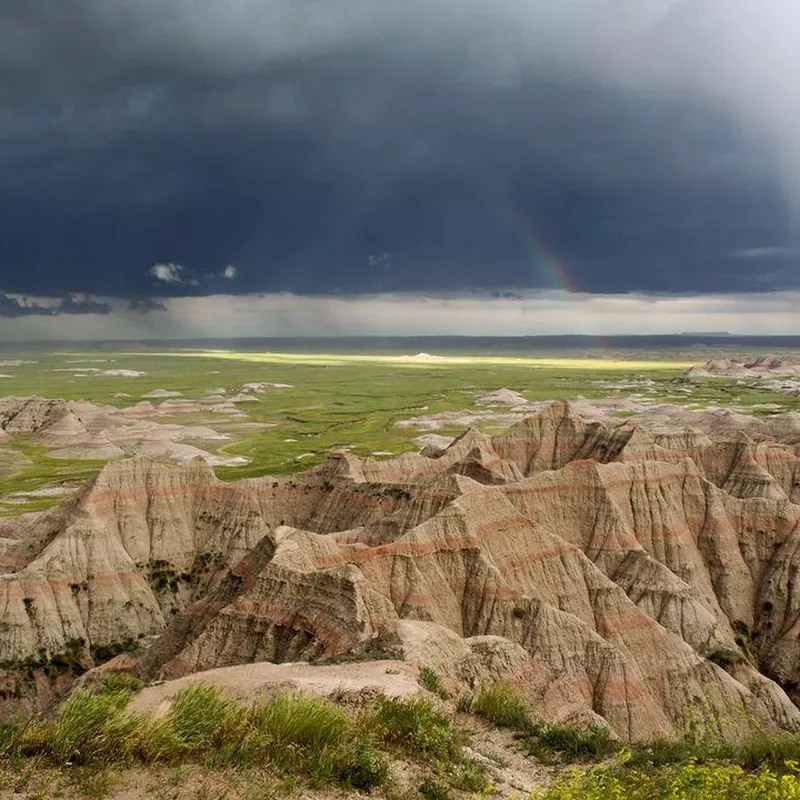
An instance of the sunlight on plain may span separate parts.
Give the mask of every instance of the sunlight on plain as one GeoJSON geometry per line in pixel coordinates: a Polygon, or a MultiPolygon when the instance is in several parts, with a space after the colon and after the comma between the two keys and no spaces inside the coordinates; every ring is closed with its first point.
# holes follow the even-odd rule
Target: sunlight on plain
{"type": "Polygon", "coordinates": [[[694,362],[674,361],[615,360],[598,358],[538,358],[485,355],[467,356],[434,356],[426,358],[404,355],[326,354],[278,353],[273,352],[261,353],[216,350],[188,351],[142,352],[119,354],[142,357],[188,357],[270,364],[297,364],[327,366],[351,365],[360,363],[426,369],[453,366],[499,366],[604,371],[659,370],[672,370],[691,367],[694,362]]]}

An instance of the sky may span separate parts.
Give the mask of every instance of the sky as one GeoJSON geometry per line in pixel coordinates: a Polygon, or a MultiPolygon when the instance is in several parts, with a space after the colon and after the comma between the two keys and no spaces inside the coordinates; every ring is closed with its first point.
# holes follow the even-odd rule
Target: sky
{"type": "Polygon", "coordinates": [[[800,49],[796,45],[800,9],[795,0],[408,0],[136,0],[78,0],[57,4],[36,0],[4,0],[0,8],[0,339],[304,335],[435,333],[511,334],[728,330],[739,333],[800,333],[800,172],[800,49]]]}

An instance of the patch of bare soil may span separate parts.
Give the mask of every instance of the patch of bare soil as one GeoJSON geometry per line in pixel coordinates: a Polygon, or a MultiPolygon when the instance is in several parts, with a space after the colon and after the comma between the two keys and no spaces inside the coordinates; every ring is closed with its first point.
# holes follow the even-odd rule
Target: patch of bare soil
{"type": "Polygon", "coordinates": [[[390,660],[358,662],[329,665],[315,665],[303,662],[278,664],[263,662],[208,670],[199,675],[194,675],[146,687],[132,701],[130,710],[136,713],[151,711],[164,711],[173,697],[187,685],[198,682],[217,687],[229,695],[248,700],[288,689],[300,691],[308,695],[338,699],[357,696],[372,697],[380,694],[393,697],[407,697],[419,695],[422,691],[417,679],[419,671],[417,665],[390,660]]]}

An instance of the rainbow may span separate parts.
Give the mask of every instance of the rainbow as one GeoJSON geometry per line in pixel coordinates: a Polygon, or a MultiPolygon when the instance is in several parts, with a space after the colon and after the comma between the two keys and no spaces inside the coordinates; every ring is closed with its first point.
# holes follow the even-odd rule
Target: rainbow
{"type": "Polygon", "coordinates": [[[574,283],[562,261],[558,257],[550,248],[532,220],[522,211],[507,199],[502,205],[503,217],[517,238],[523,246],[531,265],[535,268],[539,278],[544,278],[548,288],[565,291],[571,294],[581,293],[581,289],[574,283]]]}
{"type": "MultiPolygon", "coordinates": [[[[521,209],[517,206],[505,192],[498,192],[498,206],[503,218],[515,237],[522,245],[531,266],[536,271],[532,278],[532,284],[537,287],[543,284],[549,289],[565,292],[571,295],[586,294],[571,277],[564,263],[552,250],[532,219],[521,209]]],[[[595,348],[602,350],[609,349],[610,343],[602,336],[594,333],[591,337],[595,348]]]]}

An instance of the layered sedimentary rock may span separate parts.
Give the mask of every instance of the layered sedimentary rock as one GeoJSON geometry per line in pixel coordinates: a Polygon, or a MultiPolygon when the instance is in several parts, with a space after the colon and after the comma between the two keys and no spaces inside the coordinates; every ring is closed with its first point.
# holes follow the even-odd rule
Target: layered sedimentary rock
{"type": "Polygon", "coordinates": [[[50,511],[6,521],[0,527],[0,661],[4,663],[5,711],[48,699],[74,675],[124,649],[127,664],[151,679],[258,661],[285,662],[372,652],[428,664],[462,687],[497,678],[517,682],[542,716],[573,722],[605,721],[623,738],[638,739],[682,731],[698,720],[718,721],[732,738],[754,725],[799,730],[800,640],[798,456],[792,443],[734,435],[721,440],[692,429],[654,433],[626,420],[610,423],[582,417],[568,402],[558,402],[493,438],[471,429],[433,457],[410,454],[390,460],[361,459],[343,452],[302,476],[223,483],[201,462],[174,469],[139,458],[110,464],[81,492],[50,511]]]}
{"type": "Polygon", "coordinates": [[[772,355],[765,355],[746,360],[734,358],[726,359],[713,359],[703,364],[691,367],[686,373],[691,376],[714,377],[754,377],[796,375],[800,374],[800,366],[793,364],[778,356],[772,355]]]}
{"type": "Polygon", "coordinates": [[[214,465],[233,465],[246,463],[248,459],[207,452],[185,441],[214,442],[231,438],[205,425],[164,424],[154,421],[152,417],[212,413],[228,414],[230,418],[242,416],[232,402],[208,406],[206,397],[196,401],[167,401],[156,407],[147,400],[126,408],[100,405],[84,400],[47,399],[35,396],[27,397],[0,397],[0,437],[27,436],[33,442],[47,449],[52,458],[109,460],[126,455],[138,454],[184,463],[198,457],[214,465]]]}

